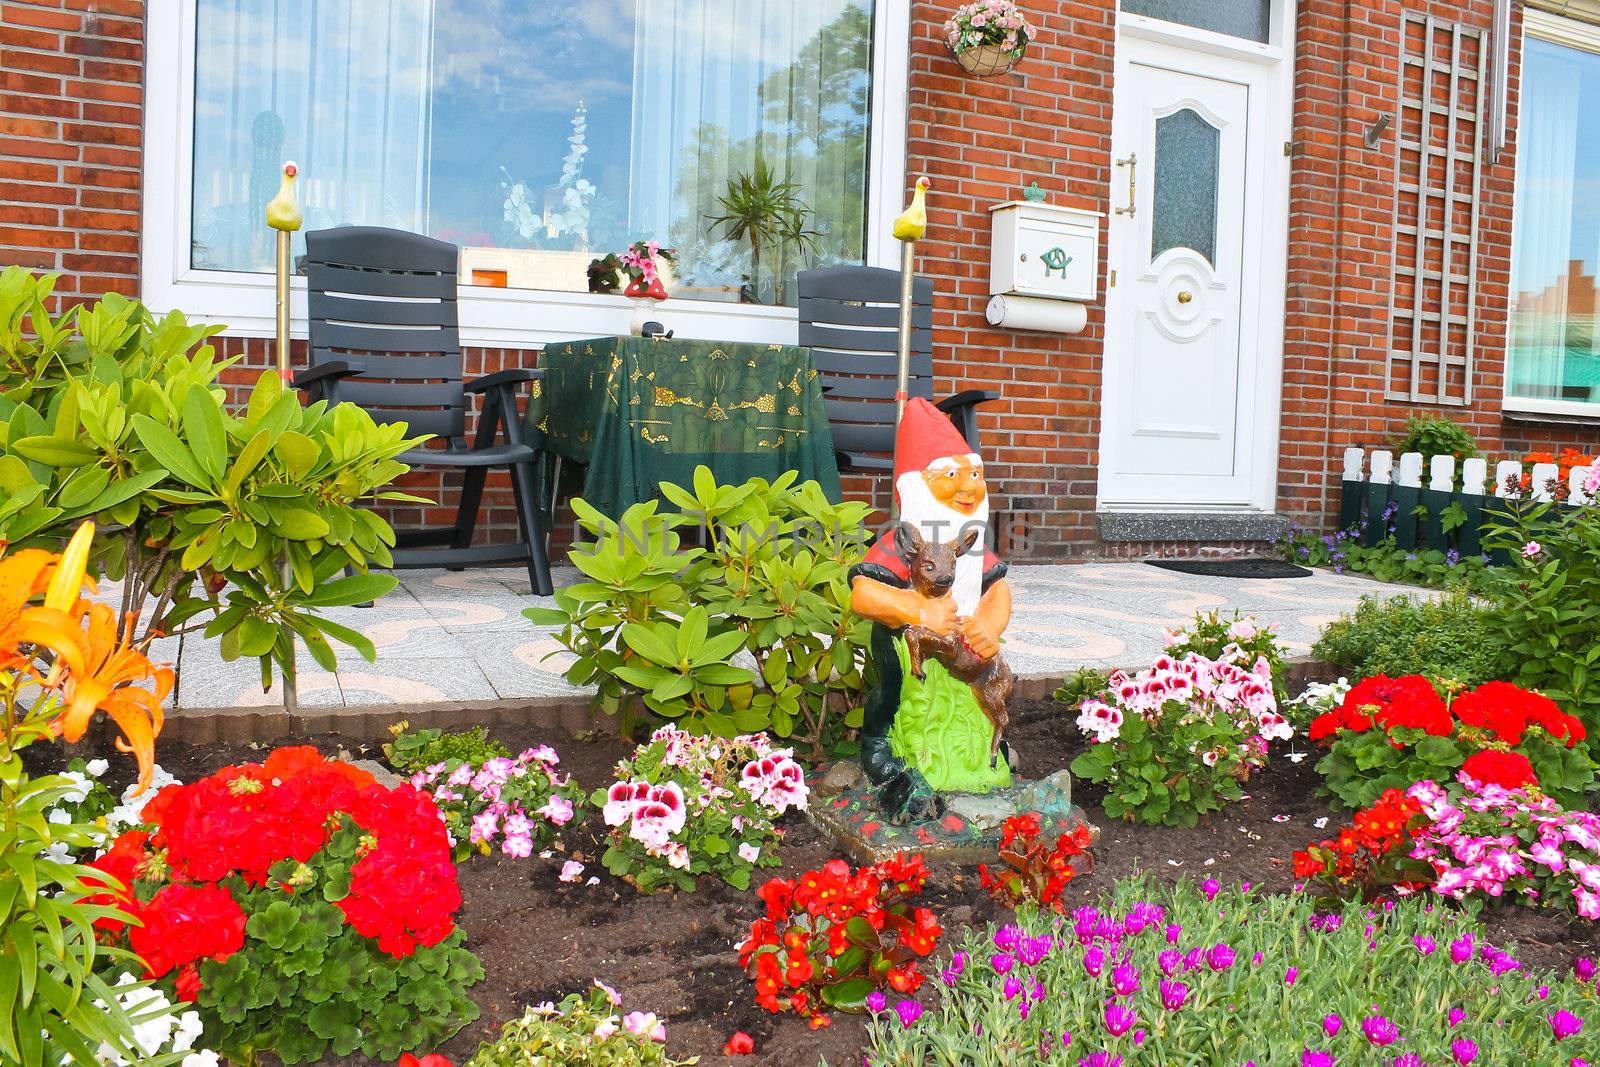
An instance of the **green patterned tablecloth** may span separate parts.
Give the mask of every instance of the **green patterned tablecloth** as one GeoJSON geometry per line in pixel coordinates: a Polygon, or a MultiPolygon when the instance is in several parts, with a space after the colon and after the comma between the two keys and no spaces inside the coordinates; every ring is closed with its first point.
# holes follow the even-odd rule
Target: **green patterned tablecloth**
{"type": "MultiPolygon", "coordinates": [[[[771,479],[788,470],[797,470],[801,481],[816,480],[831,500],[839,500],[839,482],[831,434],[809,349],[792,346],[630,337],[609,337],[548,344],[541,355],[542,380],[534,382],[525,417],[529,442],[548,454],[588,467],[581,497],[613,519],[634,503],[653,498],[660,482],[689,485],[696,465],[707,464],[722,484],[736,484],[754,476],[771,479]]],[[[548,501],[548,489],[541,486],[540,501],[548,501]]]]}

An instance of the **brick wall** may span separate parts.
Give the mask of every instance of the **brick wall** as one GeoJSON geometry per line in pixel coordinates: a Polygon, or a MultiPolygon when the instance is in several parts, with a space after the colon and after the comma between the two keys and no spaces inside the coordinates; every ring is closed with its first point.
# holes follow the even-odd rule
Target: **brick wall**
{"type": "Polygon", "coordinates": [[[111,291],[137,294],[143,85],[143,0],[61,0],[57,2],[6,2],[0,5],[0,261],[64,273],[57,291],[68,299],[111,291]]]}
{"type": "MultiPolygon", "coordinates": [[[[1443,413],[1468,426],[1485,452],[1498,455],[1570,445],[1600,450],[1600,426],[1509,418],[1501,413],[1508,304],[1520,49],[1512,48],[1508,108],[1508,144],[1495,163],[1484,166],[1479,191],[1480,217],[1473,401],[1469,407],[1421,405],[1385,400],[1385,361],[1390,341],[1390,301],[1411,299],[1406,282],[1394,293],[1392,242],[1395,130],[1400,112],[1399,72],[1403,12],[1410,10],[1486,30],[1492,23],[1493,1],[1299,0],[1294,134],[1298,152],[1292,166],[1289,268],[1279,506],[1285,512],[1322,524],[1337,505],[1338,463],[1344,447],[1389,447],[1413,413],[1443,413]],[[1384,114],[1397,117],[1373,148],[1363,138],[1372,123],[1384,114]]],[[[1511,40],[1520,41],[1520,4],[1511,40]]],[[[1442,101],[1446,87],[1436,83],[1432,98],[1442,101]]],[[[1425,293],[1423,299],[1436,308],[1439,298],[1425,293]]]]}
{"type": "MultiPolygon", "coordinates": [[[[1104,311],[1091,306],[1086,332],[1072,337],[994,330],[985,323],[990,204],[1011,199],[1034,180],[1058,203],[1108,212],[1115,0],[1027,0],[1041,37],[1015,72],[983,80],[964,75],[938,38],[949,0],[913,0],[906,173],[930,175],[933,225],[919,248],[919,269],[936,278],[935,361],[940,393],[971,387],[997,389],[1005,398],[981,411],[996,511],[1027,530],[1028,555],[1038,558],[1174,550],[1173,546],[1098,546],[1094,522],[1104,311]]],[[[1393,135],[1369,149],[1361,136],[1377,115],[1396,113],[1401,16],[1408,8],[1487,27],[1493,0],[1298,0],[1296,78],[1280,483],[1281,509],[1317,522],[1333,508],[1333,471],[1343,447],[1389,444],[1414,407],[1384,400],[1383,364],[1389,335],[1393,135]]],[[[0,262],[64,272],[59,290],[67,301],[107,291],[137,293],[144,0],[0,0],[0,262]]],[[[1499,413],[1510,250],[1512,150],[1483,172],[1476,402],[1447,412],[1468,422],[1487,450],[1521,449],[1533,444],[1600,444],[1595,426],[1510,421],[1499,413]]],[[[233,377],[245,382],[271,364],[266,340],[226,337],[223,351],[243,358],[233,377]]],[[[536,361],[534,352],[469,350],[469,375],[536,361]]],[[[487,497],[487,523],[499,537],[515,529],[504,484],[487,497]]],[[[418,475],[410,487],[451,506],[454,494],[432,475],[418,475]]],[[[885,485],[849,477],[846,492],[884,502],[885,485]]],[[[1510,108],[1514,150],[1516,74],[1514,54],[1510,108]]]]}
{"type": "Polygon", "coordinates": [[[1027,523],[1034,558],[1057,558],[1081,552],[1093,544],[1103,315],[1100,305],[1090,306],[1087,329],[1075,337],[997,330],[986,323],[991,204],[1020,198],[1021,190],[1036,180],[1056,204],[1104,211],[1108,185],[1115,0],[1029,0],[1029,17],[1042,32],[1022,63],[1009,74],[987,79],[970,78],[956,65],[938,34],[951,6],[943,0],[913,0],[907,175],[927,174],[932,180],[930,229],[918,246],[919,270],[935,277],[935,367],[940,392],[986,387],[1003,393],[1002,400],[979,409],[994,508],[1027,523]]]}

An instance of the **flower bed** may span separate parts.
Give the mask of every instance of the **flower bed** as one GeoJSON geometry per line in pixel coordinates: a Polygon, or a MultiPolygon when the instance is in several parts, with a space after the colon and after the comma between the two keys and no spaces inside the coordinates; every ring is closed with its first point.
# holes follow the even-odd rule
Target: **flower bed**
{"type": "Polygon", "coordinates": [[[871,1027],[868,1062],[885,1064],[1063,1062],[1095,1067],[1151,1062],[1258,1063],[1331,1067],[1335,1064],[1580,1064],[1599,1048],[1594,982],[1536,971],[1486,941],[1469,919],[1413,900],[1380,912],[1355,905],[1321,914],[1306,895],[1271,896],[1183,884],[1164,892],[1133,879],[1117,885],[1110,907],[1078,909],[1065,924],[1031,913],[1017,923],[968,932],[936,995],[882,1013],[871,1027]]]}
{"type": "Polygon", "coordinates": [[[1348,691],[1340,707],[1315,718],[1308,733],[1313,741],[1328,743],[1329,753],[1317,764],[1328,788],[1346,807],[1356,808],[1370,803],[1386,789],[1404,789],[1421,780],[1451,781],[1459,770],[1477,779],[1511,788],[1536,782],[1546,792],[1571,805],[1581,804],[1584,792],[1594,781],[1595,764],[1590,760],[1583,723],[1543,696],[1503,682],[1489,682],[1468,693],[1441,695],[1430,680],[1416,675],[1393,679],[1380,675],[1363,680],[1348,691]]]}
{"type": "Polygon", "coordinates": [[[137,952],[167,995],[196,1003],[205,1024],[205,1041],[230,1059],[248,1059],[255,1050],[272,1050],[288,1064],[355,1052],[393,1060],[403,1050],[436,1045],[479,1012],[464,990],[484,975],[453,920],[461,901],[443,822],[431,798],[408,785],[384,789],[366,772],[303,747],[275,750],[263,763],[232,765],[189,785],[169,785],[143,807],[146,829],[123,832],[92,866],[122,884],[101,880],[103,899],[140,920],[133,926],[111,916],[95,923],[104,936],[137,952]]]}

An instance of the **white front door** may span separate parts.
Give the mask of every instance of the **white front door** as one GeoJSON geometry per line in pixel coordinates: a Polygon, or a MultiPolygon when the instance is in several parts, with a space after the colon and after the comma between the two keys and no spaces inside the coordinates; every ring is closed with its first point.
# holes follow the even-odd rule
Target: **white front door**
{"type": "Polygon", "coordinates": [[[1272,185],[1280,177],[1283,139],[1271,137],[1279,115],[1268,90],[1280,85],[1277,64],[1127,33],[1126,25],[1118,40],[1113,120],[1112,212],[1109,216],[1107,318],[1099,489],[1101,510],[1271,510],[1273,503],[1284,279],[1282,263],[1287,219],[1272,185]]]}

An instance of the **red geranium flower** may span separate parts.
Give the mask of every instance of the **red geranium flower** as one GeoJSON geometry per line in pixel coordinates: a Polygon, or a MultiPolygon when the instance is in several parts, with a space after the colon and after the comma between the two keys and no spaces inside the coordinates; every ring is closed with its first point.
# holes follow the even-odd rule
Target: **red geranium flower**
{"type": "Polygon", "coordinates": [[[1514,789],[1537,784],[1537,778],[1530,761],[1520,753],[1485,748],[1465,760],[1461,768],[1461,773],[1481,783],[1497,785],[1507,789],[1514,789]]]}
{"type": "Polygon", "coordinates": [[[724,1047],[724,1055],[735,1056],[750,1055],[754,1053],[755,1045],[753,1038],[747,1033],[743,1031],[735,1031],[728,1039],[724,1047]]]}
{"type": "Polygon", "coordinates": [[[1340,710],[1343,718],[1342,726],[1363,733],[1375,721],[1387,729],[1400,727],[1420,729],[1437,736],[1449,736],[1453,726],[1448,710],[1431,683],[1420,675],[1411,675],[1392,679],[1380,674],[1363,680],[1348,692],[1340,710]]]}
{"type": "Polygon", "coordinates": [[[246,917],[227,889],[220,886],[174,883],[161,888],[139,912],[144,925],[130,928],[130,945],[146,961],[149,977],[159,977],[202,958],[225,960],[243,946],[246,917]]]}

